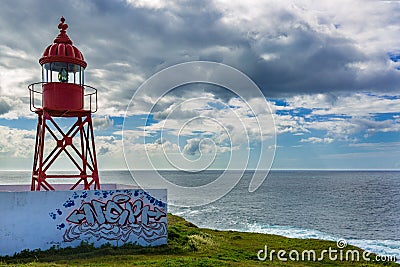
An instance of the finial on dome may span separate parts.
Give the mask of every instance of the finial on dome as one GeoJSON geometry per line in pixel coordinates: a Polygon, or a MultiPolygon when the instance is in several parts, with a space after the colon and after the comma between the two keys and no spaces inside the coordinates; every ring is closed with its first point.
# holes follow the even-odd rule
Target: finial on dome
{"type": "Polygon", "coordinates": [[[59,23],[58,27],[60,30],[60,32],[65,32],[68,27],[68,24],[64,24],[65,20],[66,19],[62,16],[60,20],[62,22],[60,23],[59,23]]]}
{"type": "Polygon", "coordinates": [[[65,22],[65,18],[63,16],[60,18],[60,22],[58,25],[58,29],[60,29],[60,33],[54,41],[56,43],[65,43],[72,44],[72,41],[71,41],[66,33],[67,27],[68,29],[68,24],[64,23],[65,22]]]}

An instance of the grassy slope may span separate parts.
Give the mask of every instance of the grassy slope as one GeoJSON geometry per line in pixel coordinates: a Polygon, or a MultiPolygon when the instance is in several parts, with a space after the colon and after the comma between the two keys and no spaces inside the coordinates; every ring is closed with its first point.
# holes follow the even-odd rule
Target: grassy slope
{"type": "MultiPolygon", "coordinates": [[[[25,252],[13,257],[0,258],[0,266],[124,266],[321,266],[400,266],[393,263],[389,264],[375,264],[371,262],[345,262],[324,260],[320,262],[312,262],[308,261],[302,262],[280,262],[276,260],[260,262],[257,258],[257,252],[267,244],[269,252],[272,248],[276,250],[283,249],[289,251],[293,249],[300,251],[311,249],[316,250],[318,256],[320,251],[329,247],[336,248],[336,243],[327,241],[303,239],[293,239],[272,235],[226,231],[219,231],[199,228],[179,217],[169,214],[168,245],[152,248],[145,248],[128,245],[117,248],[107,246],[96,249],[88,245],[83,245],[79,248],[30,252],[25,252]]],[[[349,246],[345,249],[357,249],[349,246]]]]}

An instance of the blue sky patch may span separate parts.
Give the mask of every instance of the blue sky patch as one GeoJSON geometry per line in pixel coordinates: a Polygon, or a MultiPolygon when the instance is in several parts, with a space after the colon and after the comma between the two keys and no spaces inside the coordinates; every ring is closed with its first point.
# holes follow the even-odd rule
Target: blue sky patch
{"type": "Polygon", "coordinates": [[[393,53],[388,53],[388,55],[391,61],[396,62],[396,63],[400,61],[400,53],[395,53],[391,52],[393,53]]]}

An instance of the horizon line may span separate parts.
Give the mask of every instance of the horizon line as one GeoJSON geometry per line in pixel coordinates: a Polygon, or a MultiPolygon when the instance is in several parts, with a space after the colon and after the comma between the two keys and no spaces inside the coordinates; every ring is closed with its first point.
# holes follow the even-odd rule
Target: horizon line
{"type": "MultiPolygon", "coordinates": [[[[273,168],[269,170],[263,169],[244,169],[246,170],[238,169],[229,169],[229,171],[258,171],[256,170],[263,171],[400,171],[400,169],[359,169],[361,168],[355,169],[357,168],[353,169],[347,168],[349,169],[339,168],[326,169],[308,168],[301,168],[295,169],[297,168],[289,169],[277,168],[273,168]]],[[[167,169],[135,169],[135,171],[177,171],[192,172],[188,170],[167,169]]],[[[7,171],[27,172],[31,172],[33,170],[23,169],[0,169],[0,172],[7,171]]],[[[126,169],[99,169],[99,172],[104,171],[130,171],[132,170],[126,169]]],[[[205,170],[200,170],[203,171],[224,171],[227,169],[207,169],[205,170]]],[[[60,171],[64,172],[65,171],[72,171],[72,169],[70,170],[53,170],[52,172],[60,171]]]]}

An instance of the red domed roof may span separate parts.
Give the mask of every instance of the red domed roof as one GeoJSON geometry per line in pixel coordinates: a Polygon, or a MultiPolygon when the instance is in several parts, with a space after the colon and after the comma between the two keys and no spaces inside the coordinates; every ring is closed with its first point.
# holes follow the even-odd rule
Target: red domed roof
{"type": "Polygon", "coordinates": [[[66,29],[68,28],[68,24],[64,24],[65,19],[62,17],[58,26],[60,30],[60,34],[56,38],[53,44],[49,45],[45,50],[42,56],[38,62],[42,65],[51,62],[63,62],[75,64],[79,65],[82,67],[86,68],[87,64],[84,59],[83,55],[78,48],[74,46],[72,42],[66,33],[66,29]]]}

